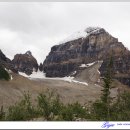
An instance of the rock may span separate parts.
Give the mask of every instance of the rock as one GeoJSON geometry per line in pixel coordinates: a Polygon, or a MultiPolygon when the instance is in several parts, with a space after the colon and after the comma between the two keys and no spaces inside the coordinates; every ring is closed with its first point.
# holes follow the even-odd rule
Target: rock
{"type": "Polygon", "coordinates": [[[83,64],[91,63],[100,60],[104,60],[110,56],[112,54],[114,55],[112,56],[120,57],[121,54],[125,52],[129,52],[127,50],[121,42],[118,42],[118,39],[112,36],[102,28],[96,27],[97,28],[90,27],[85,30],[86,34],[86,37],[81,37],[77,39],[74,39],[65,43],[58,45],[53,46],[51,49],[51,51],[44,61],[43,66],[44,71],[48,77],[63,77],[69,75],[73,72],[78,70],[80,65],[83,64]]]}
{"type": "Polygon", "coordinates": [[[39,68],[40,71],[43,71],[43,65],[44,64],[40,63],[39,68]]]}
{"type": "Polygon", "coordinates": [[[33,57],[31,52],[29,51],[28,51],[24,54],[17,54],[15,55],[13,60],[12,61],[15,67],[15,70],[16,68],[19,72],[23,72],[27,74],[28,75],[32,74],[33,71],[37,72],[38,68],[38,64],[36,59],[33,57]]]}
{"type": "Polygon", "coordinates": [[[17,69],[14,68],[14,65],[12,61],[4,55],[2,51],[0,49],[0,65],[1,65],[5,68],[12,71],[12,72],[17,73],[17,69]]]}
{"type": "MultiPolygon", "coordinates": [[[[119,56],[117,56],[113,57],[113,69],[112,67],[113,71],[112,69],[113,73],[113,78],[117,79],[118,80],[122,83],[126,85],[129,85],[130,87],[130,53],[127,49],[127,51],[123,53],[119,56]]],[[[100,68],[101,76],[104,76],[106,72],[106,69],[110,60],[111,59],[105,59],[102,64],[100,68]]]]}
{"type": "Polygon", "coordinates": [[[78,65],[72,62],[67,63],[55,64],[53,64],[48,66],[44,66],[44,72],[46,72],[46,76],[49,77],[62,77],[67,76],[71,73],[69,72],[72,72],[76,70],[77,67],[78,69],[78,65]]]}

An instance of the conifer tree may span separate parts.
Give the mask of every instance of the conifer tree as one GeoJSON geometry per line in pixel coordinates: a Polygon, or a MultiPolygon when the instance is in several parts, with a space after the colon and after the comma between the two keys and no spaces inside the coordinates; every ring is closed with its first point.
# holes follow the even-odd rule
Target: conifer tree
{"type": "Polygon", "coordinates": [[[110,105],[111,101],[110,92],[112,82],[113,68],[113,59],[111,56],[110,60],[109,64],[108,64],[106,73],[103,79],[104,83],[102,92],[101,101],[104,105],[105,110],[104,110],[106,114],[105,118],[107,119],[105,120],[109,120],[110,118],[110,105]]]}
{"type": "Polygon", "coordinates": [[[4,69],[2,65],[0,65],[0,79],[2,79],[9,80],[10,78],[10,76],[8,72],[4,69]]]}

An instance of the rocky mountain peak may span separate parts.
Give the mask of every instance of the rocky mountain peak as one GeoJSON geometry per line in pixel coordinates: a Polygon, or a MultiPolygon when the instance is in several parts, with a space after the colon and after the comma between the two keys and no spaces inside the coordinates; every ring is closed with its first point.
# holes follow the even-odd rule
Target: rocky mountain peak
{"type": "Polygon", "coordinates": [[[61,44],[69,42],[82,38],[83,39],[89,37],[89,35],[90,35],[94,34],[92,35],[96,34],[95,35],[99,34],[104,33],[104,34],[108,32],[104,31],[106,30],[100,27],[89,27],[84,30],[81,30],[74,33],[59,43],[61,44]]]}
{"type": "Polygon", "coordinates": [[[15,67],[19,72],[23,72],[27,74],[28,75],[33,74],[31,73],[35,70],[36,72],[38,69],[38,65],[37,60],[33,57],[31,52],[29,51],[28,51],[24,54],[17,54],[15,55],[13,60],[12,60],[15,67]]]}
{"type": "Polygon", "coordinates": [[[87,27],[84,31],[89,34],[95,33],[106,32],[105,29],[104,29],[100,27],[87,27]]]}
{"type": "Polygon", "coordinates": [[[0,59],[2,60],[6,60],[6,57],[1,50],[0,48],[0,59]]]}
{"type": "Polygon", "coordinates": [[[114,60],[114,68],[115,78],[119,80],[125,84],[129,84],[130,86],[130,77],[129,79],[130,71],[130,67],[129,69],[130,63],[130,51],[126,49],[122,43],[118,41],[118,39],[114,37],[110,34],[104,29],[99,27],[88,27],[83,31],[79,32],[65,40],[61,42],[61,44],[53,46],[50,53],[49,54],[46,58],[43,64],[43,69],[46,74],[46,76],[51,77],[59,77],[70,76],[73,72],[77,72],[80,68],[81,64],[86,64],[98,61],[103,61],[103,65],[102,63],[100,70],[102,75],[104,75],[105,70],[109,61],[110,56],[112,55],[114,60]],[[127,76],[123,79],[123,75],[127,76]],[[118,75],[122,76],[117,78],[118,75]]]}
{"type": "Polygon", "coordinates": [[[26,51],[28,52],[24,53],[30,56],[32,56],[32,55],[31,51],[26,51]]]}
{"type": "Polygon", "coordinates": [[[11,60],[5,56],[5,55],[0,49],[0,65],[1,65],[5,68],[12,71],[13,72],[17,73],[17,69],[15,69],[13,64],[11,60]]]}

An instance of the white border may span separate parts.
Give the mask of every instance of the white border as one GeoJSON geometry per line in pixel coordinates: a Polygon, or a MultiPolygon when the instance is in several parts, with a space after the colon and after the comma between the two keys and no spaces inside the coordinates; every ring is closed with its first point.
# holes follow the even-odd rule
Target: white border
{"type": "Polygon", "coordinates": [[[0,0],[0,2],[130,2],[130,0],[0,0]]]}
{"type": "MultiPolygon", "coordinates": [[[[26,122],[0,122],[0,129],[105,129],[107,128],[103,128],[102,125],[106,122],[32,122],[28,121],[26,122]]],[[[0,2],[130,2],[130,0],[0,0],[0,2]]],[[[109,122],[109,124],[114,124],[114,126],[113,127],[109,127],[109,129],[130,129],[130,122],[109,122]],[[122,124],[123,125],[118,125],[118,124],[122,124]],[[127,125],[124,124],[129,124],[127,125]]]]}
{"type": "Polygon", "coordinates": [[[28,122],[0,122],[0,129],[130,129],[130,122],[109,122],[108,121],[109,125],[114,124],[114,126],[106,127],[102,127],[105,122],[30,122],[26,121],[28,122]],[[118,125],[121,124],[123,125],[118,125]]]}

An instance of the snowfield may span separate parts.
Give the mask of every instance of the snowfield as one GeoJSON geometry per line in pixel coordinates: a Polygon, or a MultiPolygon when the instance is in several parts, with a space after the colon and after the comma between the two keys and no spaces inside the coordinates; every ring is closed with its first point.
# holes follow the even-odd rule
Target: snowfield
{"type": "Polygon", "coordinates": [[[44,75],[46,74],[38,70],[36,73],[35,71],[30,75],[26,75],[25,73],[21,72],[19,72],[19,75],[21,75],[30,79],[30,80],[43,79],[47,79],[56,80],[60,80],[65,81],[70,83],[73,82],[78,84],[82,84],[88,86],[88,83],[84,82],[79,82],[81,81],[74,80],[74,77],[69,77],[71,76],[60,78],[61,77],[53,78],[49,78],[44,75]]]}
{"type": "Polygon", "coordinates": [[[30,75],[28,75],[22,72],[19,72],[19,74],[25,77],[30,78],[45,78],[45,73],[42,72],[38,70],[37,72],[33,71],[34,72],[30,75]]]}

